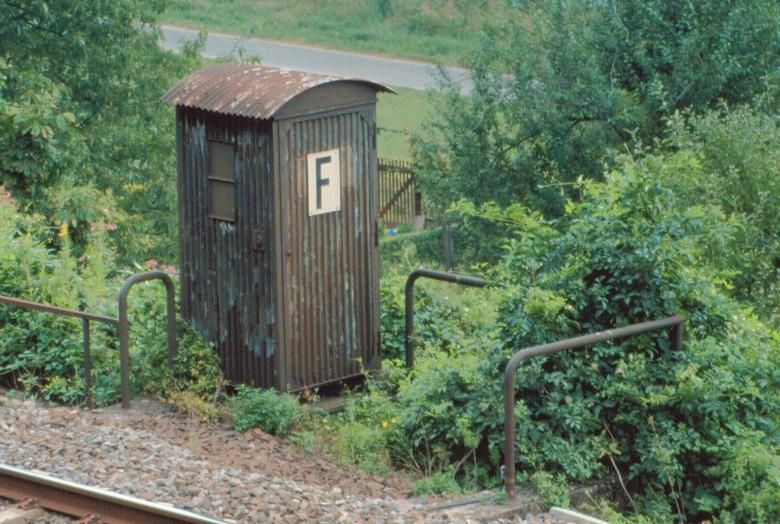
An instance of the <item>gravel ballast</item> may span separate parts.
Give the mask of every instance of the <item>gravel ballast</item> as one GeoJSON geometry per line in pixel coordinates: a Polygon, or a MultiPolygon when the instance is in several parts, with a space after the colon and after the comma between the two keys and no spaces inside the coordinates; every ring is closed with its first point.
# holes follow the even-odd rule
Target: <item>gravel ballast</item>
{"type": "MultiPolygon", "coordinates": [[[[164,405],[151,401],[135,401],[133,410],[125,411],[113,408],[91,412],[69,407],[48,407],[29,400],[10,398],[0,393],[0,462],[28,470],[35,470],[70,481],[102,488],[152,501],[164,502],[198,513],[231,522],[356,522],[477,522],[473,517],[426,513],[420,501],[407,498],[410,483],[399,475],[380,477],[345,469],[322,458],[308,454],[276,438],[258,431],[239,434],[221,426],[202,424],[170,412],[164,405]]],[[[502,522],[557,522],[547,514],[502,522]]]]}

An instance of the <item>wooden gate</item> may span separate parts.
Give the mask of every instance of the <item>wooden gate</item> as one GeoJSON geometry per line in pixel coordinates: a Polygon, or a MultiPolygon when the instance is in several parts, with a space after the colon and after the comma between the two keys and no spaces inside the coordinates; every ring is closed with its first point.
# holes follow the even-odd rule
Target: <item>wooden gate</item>
{"type": "Polygon", "coordinates": [[[415,216],[422,214],[420,196],[416,190],[415,177],[410,163],[405,161],[385,159],[379,158],[378,163],[379,195],[379,218],[383,220],[385,225],[392,226],[412,223],[415,216]]]}

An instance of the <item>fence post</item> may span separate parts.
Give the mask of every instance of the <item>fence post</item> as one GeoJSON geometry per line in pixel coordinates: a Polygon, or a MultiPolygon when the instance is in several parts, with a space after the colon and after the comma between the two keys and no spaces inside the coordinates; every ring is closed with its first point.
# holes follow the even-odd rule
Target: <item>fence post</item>
{"type": "Polygon", "coordinates": [[[90,328],[89,319],[85,318],[82,318],[83,341],[84,361],[84,378],[85,382],[87,407],[91,410],[94,409],[94,405],[92,387],[92,366],[90,342],[90,328]]]}

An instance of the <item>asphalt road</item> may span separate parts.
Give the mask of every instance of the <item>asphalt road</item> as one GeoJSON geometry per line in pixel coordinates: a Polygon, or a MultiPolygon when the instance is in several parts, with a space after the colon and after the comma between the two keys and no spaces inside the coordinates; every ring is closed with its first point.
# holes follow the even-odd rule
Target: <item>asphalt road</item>
{"type": "MultiPolygon", "coordinates": [[[[309,46],[284,43],[258,39],[248,39],[230,35],[209,32],[203,55],[210,57],[236,55],[239,48],[243,48],[246,54],[260,56],[264,65],[330,75],[360,78],[394,86],[423,89],[435,86],[437,69],[434,64],[407,60],[386,58],[364,54],[337,51],[309,46]]],[[[196,39],[197,31],[172,26],[162,25],[163,38],[161,47],[174,50],[179,48],[182,42],[196,39]]],[[[453,78],[461,82],[463,93],[471,89],[466,69],[449,67],[445,70],[453,78]]]]}

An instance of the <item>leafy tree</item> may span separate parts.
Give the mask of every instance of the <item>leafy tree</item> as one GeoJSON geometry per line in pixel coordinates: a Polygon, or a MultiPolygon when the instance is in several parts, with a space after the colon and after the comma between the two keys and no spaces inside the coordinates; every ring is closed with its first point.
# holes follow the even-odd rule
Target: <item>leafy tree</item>
{"type": "Polygon", "coordinates": [[[78,240],[98,216],[120,226],[115,234],[124,255],[128,256],[128,239],[133,238],[134,257],[153,255],[174,257],[175,223],[173,120],[170,109],[161,107],[158,100],[164,90],[199,63],[193,48],[180,55],[162,51],[157,44],[158,35],[153,22],[164,7],[165,1],[113,0],[55,2],[0,0],[0,119],[5,123],[0,133],[0,181],[15,193],[25,208],[45,214],[52,221],[70,222],[74,239],[78,240]],[[68,207],[64,202],[79,203],[68,207]]]}
{"type": "Polygon", "coordinates": [[[493,200],[505,205],[519,200],[549,214],[560,214],[566,187],[580,176],[598,178],[609,150],[638,139],[649,144],[664,131],[664,119],[680,109],[707,111],[723,101],[733,104],[747,102],[778,85],[780,78],[780,4],[771,0],[710,0],[703,2],[670,2],[662,0],[555,2],[530,1],[516,2],[512,17],[485,29],[468,62],[474,86],[470,94],[462,97],[459,84],[444,78],[442,88],[445,94],[430,125],[429,139],[416,141],[414,151],[428,197],[441,207],[464,196],[479,203],[493,200]]]}
{"type": "Polygon", "coordinates": [[[780,213],[780,181],[776,175],[780,170],[780,122],[775,115],[770,115],[748,108],[723,108],[700,116],[679,114],[671,117],[664,145],[667,152],[649,156],[641,161],[676,193],[681,206],[706,205],[720,207],[739,228],[739,234],[734,236],[725,248],[711,258],[711,263],[733,273],[734,296],[753,305],[757,312],[774,325],[780,320],[780,292],[780,227],[776,218],[780,213]],[[683,163],[691,167],[685,169],[674,168],[683,163]]]}

